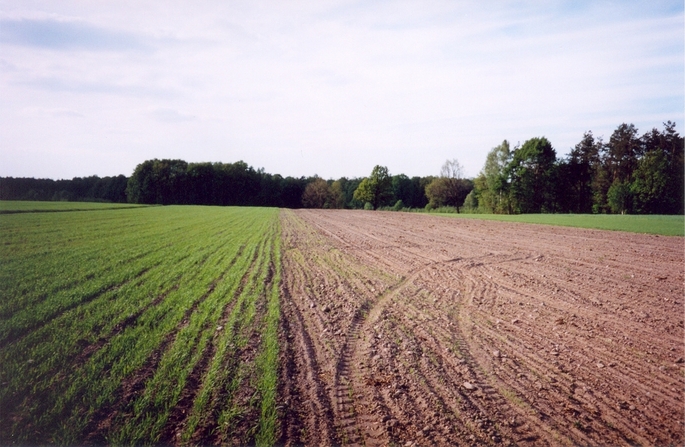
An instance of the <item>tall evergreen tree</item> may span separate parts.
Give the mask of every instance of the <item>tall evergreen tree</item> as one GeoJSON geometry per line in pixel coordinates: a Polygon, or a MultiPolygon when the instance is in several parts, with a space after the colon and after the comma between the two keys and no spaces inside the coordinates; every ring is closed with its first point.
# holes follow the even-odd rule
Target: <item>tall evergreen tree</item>
{"type": "Polygon", "coordinates": [[[567,202],[568,210],[574,213],[591,213],[594,193],[593,186],[593,180],[601,168],[600,152],[602,147],[602,142],[595,139],[591,131],[589,131],[584,134],[583,138],[568,155],[566,163],[566,180],[565,185],[568,189],[566,192],[568,200],[567,202]]]}

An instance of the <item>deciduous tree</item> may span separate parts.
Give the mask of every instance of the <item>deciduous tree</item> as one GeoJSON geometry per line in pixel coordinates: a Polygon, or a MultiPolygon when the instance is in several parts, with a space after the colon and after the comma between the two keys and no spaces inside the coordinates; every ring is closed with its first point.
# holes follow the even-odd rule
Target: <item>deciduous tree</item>
{"type": "Polygon", "coordinates": [[[485,164],[481,173],[482,177],[480,195],[480,203],[481,207],[487,209],[493,213],[511,213],[511,202],[509,196],[509,184],[506,170],[511,160],[511,155],[510,144],[506,139],[501,144],[493,148],[487,155],[485,164]]]}
{"type": "Polygon", "coordinates": [[[529,139],[519,148],[514,151],[512,160],[508,166],[507,171],[511,184],[511,197],[516,211],[523,213],[554,212],[554,173],[556,157],[556,153],[551,144],[545,137],[529,139]]]}
{"type": "Polygon", "coordinates": [[[473,188],[472,182],[462,178],[463,169],[457,159],[452,159],[445,162],[441,168],[440,177],[434,179],[426,186],[425,193],[431,208],[436,208],[444,206],[453,206],[458,212],[462,206],[466,197],[473,188]]]}
{"type": "Polygon", "coordinates": [[[302,196],[302,203],[305,208],[324,208],[329,198],[330,192],[328,183],[323,179],[316,177],[312,182],[308,183],[302,196]]]}
{"type": "Polygon", "coordinates": [[[354,193],[354,199],[364,203],[370,203],[374,209],[387,204],[393,199],[392,184],[392,180],[386,167],[378,165],[373,168],[370,177],[363,179],[357,188],[354,193]]]}
{"type": "Polygon", "coordinates": [[[644,154],[640,159],[636,168],[632,175],[630,190],[632,197],[633,212],[649,214],[682,214],[684,205],[683,200],[683,150],[683,139],[675,130],[675,123],[670,122],[664,123],[664,132],[659,132],[656,128],[647,133],[641,138],[642,150],[644,154]]]}

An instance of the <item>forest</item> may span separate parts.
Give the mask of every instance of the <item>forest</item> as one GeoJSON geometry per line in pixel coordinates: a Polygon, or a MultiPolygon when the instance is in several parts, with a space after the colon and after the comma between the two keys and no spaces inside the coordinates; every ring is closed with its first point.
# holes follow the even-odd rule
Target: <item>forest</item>
{"type": "Polygon", "coordinates": [[[255,169],[242,161],[231,163],[191,163],[181,160],[159,159],[147,160],[137,166],[131,176],[101,177],[95,176],[62,180],[0,177],[0,200],[42,200],[126,202],[145,204],[187,204],[233,206],[264,206],[290,208],[340,208],[445,210],[456,212],[516,214],[523,213],[579,213],[684,214],[684,143],[673,122],[667,121],[661,131],[655,128],[641,136],[633,124],[620,124],[607,141],[595,137],[591,131],[586,132],[579,143],[564,157],[558,157],[555,149],[545,137],[532,138],[512,148],[506,140],[489,151],[480,174],[472,179],[464,178],[458,160],[447,160],[438,175],[423,177],[390,174],[387,167],[375,166],[368,177],[326,180],[317,176],[296,178],[267,173],[262,169],[255,169]]]}
{"type": "Polygon", "coordinates": [[[100,177],[96,176],[84,177],[77,177],[70,180],[61,180],[26,178],[0,177],[0,200],[56,201],[77,201],[127,203],[126,189],[129,179],[124,174],[113,177],[100,177]]]}

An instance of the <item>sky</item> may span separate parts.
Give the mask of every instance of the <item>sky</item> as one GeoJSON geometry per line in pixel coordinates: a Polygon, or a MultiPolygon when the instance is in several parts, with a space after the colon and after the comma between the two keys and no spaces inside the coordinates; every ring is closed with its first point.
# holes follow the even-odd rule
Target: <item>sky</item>
{"type": "Polygon", "coordinates": [[[87,176],[131,175],[137,164],[152,158],[182,159],[189,162],[244,162],[270,173],[296,177],[318,175],[324,178],[368,176],[375,165],[387,166],[391,174],[415,176],[438,175],[443,162],[457,158],[466,177],[475,177],[483,167],[487,153],[506,139],[514,146],[534,137],[546,136],[561,158],[589,131],[606,141],[621,123],[633,123],[642,134],[670,119],[683,135],[685,100],[685,24],[682,1],[327,1],[8,1],[0,0],[0,176],[60,179],[87,176]]]}

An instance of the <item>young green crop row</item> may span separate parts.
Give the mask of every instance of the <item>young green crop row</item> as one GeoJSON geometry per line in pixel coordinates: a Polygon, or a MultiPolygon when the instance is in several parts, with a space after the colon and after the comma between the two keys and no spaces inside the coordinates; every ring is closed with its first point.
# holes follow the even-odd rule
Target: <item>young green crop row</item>
{"type": "Polygon", "coordinates": [[[280,255],[278,213],[277,209],[188,207],[155,207],[147,208],[61,213],[12,214],[0,216],[0,403],[0,444],[53,443],[189,443],[214,439],[266,444],[275,442],[275,403],[280,255]]]}
{"type": "Polygon", "coordinates": [[[52,201],[47,202],[43,201],[0,201],[0,214],[31,213],[56,212],[75,211],[103,210],[112,209],[122,209],[148,206],[144,205],[122,203],[90,202],[74,202],[52,201]]]}

